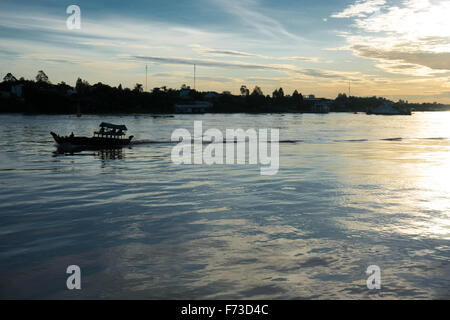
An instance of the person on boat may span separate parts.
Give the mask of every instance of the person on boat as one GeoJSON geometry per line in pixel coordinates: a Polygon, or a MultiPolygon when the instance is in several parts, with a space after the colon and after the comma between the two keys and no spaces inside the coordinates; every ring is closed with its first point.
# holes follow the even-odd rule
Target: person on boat
{"type": "Polygon", "coordinates": [[[113,128],[111,132],[111,134],[112,138],[116,138],[117,133],[115,128],[113,128]]]}

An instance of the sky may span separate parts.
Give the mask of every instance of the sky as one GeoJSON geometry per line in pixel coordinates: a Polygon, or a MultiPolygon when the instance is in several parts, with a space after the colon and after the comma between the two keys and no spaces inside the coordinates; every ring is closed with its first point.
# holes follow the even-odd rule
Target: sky
{"type": "Polygon", "coordinates": [[[258,84],[266,95],[281,87],[287,95],[296,90],[305,95],[312,94],[321,97],[334,98],[340,93],[362,96],[381,96],[396,100],[401,99],[413,102],[433,102],[450,103],[450,0],[444,0],[238,0],[196,0],[62,1],[53,0],[23,1],[0,0],[0,77],[10,72],[18,78],[34,79],[38,70],[44,70],[52,83],[64,82],[74,85],[78,76],[92,84],[100,82],[114,86],[133,87],[137,83],[146,84],[146,65],[148,66],[147,89],[164,86],[178,88],[183,84],[194,86],[194,63],[196,67],[196,89],[203,91],[230,91],[238,95],[241,84],[251,89],[258,84]],[[80,29],[68,29],[67,22],[73,11],[65,12],[70,4],[80,7],[80,29]]]}

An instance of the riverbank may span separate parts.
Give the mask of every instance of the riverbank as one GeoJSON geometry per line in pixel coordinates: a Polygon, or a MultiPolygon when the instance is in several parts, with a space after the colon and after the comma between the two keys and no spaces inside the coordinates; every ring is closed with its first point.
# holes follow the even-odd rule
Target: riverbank
{"type": "MultiPolygon", "coordinates": [[[[62,82],[55,85],[48,82],[36,82],[28,80],[3,81],[0,85],[0,113],[51,114],[132,114],[136,113],[157,114],[169,114],[178,113],[174,105],[179,104],[187,106],[202,102],[209,106],[206,110],[201,109],[201,113],[248,113],[252,114],[265,113],[316,113],[339,112],[365,112],[371,109],[387,103],[415,111],[450,111],[450,106],[436,103],[425,103],[419,104],[402,101],[394,102],[382,97],[348,97],[344,94],[340,94],[335,99],[317,98],[312,95],[304,96],[296,90],[292,95],[285,94],[282,88],[276,90],[271,95],[264,95],[259,87],[255,87],[252,93],[247,90],[241,90],[242,95],[234,95],[229,92],[203,92],[192,90],[188,87],[173,89],[165,87],[155,88],[149,92],[144,92],[141,85],[137,84],[133,90],[121,86],[115,87],[100,83],[92,85],[79,79],[76,86],[72,87],[62,82]]],[[[186,113],[196,113],[195,108],[186,108],[186,113]]]]}

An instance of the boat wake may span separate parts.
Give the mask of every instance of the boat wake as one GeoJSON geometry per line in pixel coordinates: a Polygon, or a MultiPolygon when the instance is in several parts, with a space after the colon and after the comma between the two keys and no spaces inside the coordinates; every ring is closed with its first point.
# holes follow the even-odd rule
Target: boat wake
{"type": "MultiPolygon", "coordinates": [[[[136,140],[131,142],[129,146],[141,146],[159,144],[176,144],[180,143],[178,141],[160,140],[152,140],[144,139],[142,140],[136,140]]],[[[304,142],[304,140],[280,140],[279,143],[286,144],[293,144],[297,143],[304,142]]],[[[198,142],[202,141],[202,144],[207,144],[216,143],[213,141],[214,142],[208,141],[195,139],[191,139],[191,143],[198,142]]],[[[219,143],[225,143],[229,141],[226,140],[222,141],[224,142],[216,142],[219,143]]],[[[237,143],[241,141],[239,141],[235,140],[234,141],[230,141],[230,142],[237,143]]],[[[248,139],[245,141],[248,142],[248,139]]],[[[267,142],[270,143],[270,140],[267,142]]]]}
{"type": "Polygon", "coordinates": [[[449,138],[445,137],[436,137],[418,138],[408,138],[396,137],[394,138],[388,138],[382,139],[380,140],[387,141],[394,141],[411,140],[449,140],[449,138]]]}
{"type": "MultiPolygon", "coordinates": [[[[329,142],[342,143],[348,143],[378,141],[391,141],[418,140],[449,140],[450,138],[444,137],[413,138],[393,137],[392,138],[372,139],[344,139],[332,140],[329,142]]],[[[141,140],[136,140],[131,142],[129,146],[140,146],[161,144],[165,144],[169,145],[178,144],[178,141],[162,140],[156,140],[145,139],[141,140]]],[[[285,139],[280,141],[277,143],[284,144],[311,143],[315,142],[314,140],[292,139],[285,139]]],[[[207,140],[193,139],[189,143],[200,142],[200,140],[202,144],[207,144],[216,143],[207,140]]],[[[238,143],[241,141],[235,140],[229,142],[238,143]]],[[[225,143],[228,141],[224,140],[223,142],[216,142],[219,143],[225,143]]],[[[322,143],[325,141],[321,140],[320,142],[322,143]]],[[[244,142],[248,142],[248,138],[247,140],[244,142]]],[[[270,143],[270,141],[267,142],[270,143]]]]}
{"type": "Polygon", "coordinates": [[[393,138],[388,138],[382,139],[380,140],[387,141],[401,141],[404,139],[401,137],[397,137],[393,138]]]}
{"type": "Polygon", "coordinates": [[[175,142],[169,141],[161,141],[145,139],[143,140],[136,140],[131,142],[130,145],[131,146],[145,145],[158,144],[172,144],[175,142]]]}
{"type": "Polygon", "coordinates": [[[304,140],[282,140],[278,142],[280,143],[293,144],[297,143],[304,142],[304,140]]]}
{"type": "Polygon", "coordinates": [[[335,142],[366,142],[370,140],[367,139],[346,139],[342,140],[332,140],[335,142]]]}

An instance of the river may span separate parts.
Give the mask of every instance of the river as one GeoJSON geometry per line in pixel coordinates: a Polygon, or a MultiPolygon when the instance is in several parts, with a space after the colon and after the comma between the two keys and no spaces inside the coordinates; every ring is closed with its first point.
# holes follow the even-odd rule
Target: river
{"type": "Polygon", "coordinates": [[[0,115],[0,298],[51,299],[113,299],[122,298],[157,299],[450,299],[450,112],[418,112],[410,116],[384,116],[344,113],[316,114],[217,114],[164,116],[138,115],[109,116],[85,115],[79,118],[69,115],[0,115]],[[171,134],[175,129],[185,128],[192,132],[195,120],[201,120],[204,128],[216,128],[224,132],[228,128],[276,128],[280,134],[278,174],[268,176],[260,175],[260,165],[251,164],[175,165],[171,159],[171,134]],[[50,130],[64,135],[91,135],[102,121],[126,125],[135,142],[118,152],[85,151],[71,155],[57,154],[50,130]],[[81,270],[81,290],[68,290],[66,285],[68,265],[78,265],[81,270]],[[371,265],[379,266],[381,273],[381,289],[368,290],[366,269],[371,265]]]}

